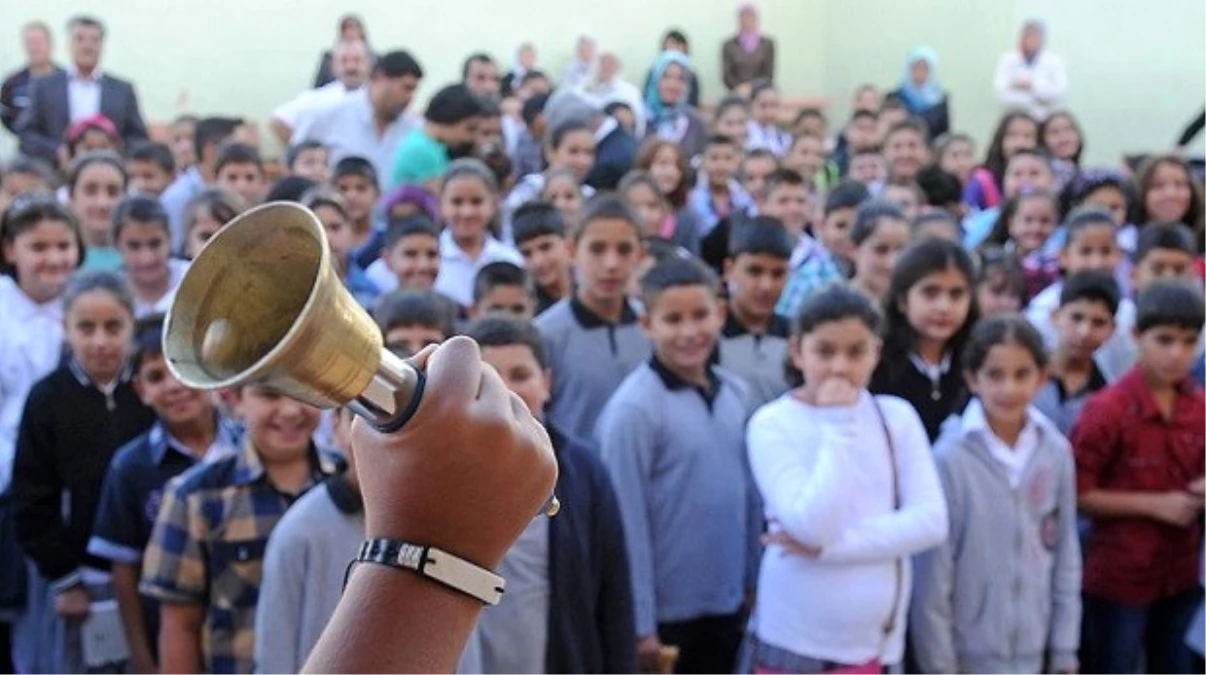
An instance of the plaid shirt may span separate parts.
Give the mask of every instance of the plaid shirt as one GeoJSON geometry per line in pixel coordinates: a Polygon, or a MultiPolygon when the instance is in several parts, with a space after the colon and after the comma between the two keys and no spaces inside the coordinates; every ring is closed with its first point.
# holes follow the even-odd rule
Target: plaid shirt
{"type": "Polygon", "coordinates": [[[789,320],[793,318],[805,300],[818,290],[832,283],[842,283],[845,279],[832,257],[821,245],[810,237],[804,236],[792,255],[794,270],[785,287],[775,308],[775,313],[789,320]]]}
{"type": "MultiPolygon", "coordinates": [[[[273,486],[250,441],[245,441],[241,452],[193,467],[169,484],[144,558],[141,592],[164,602],[206,606],[207,614],[202,634],[203,669],[210,673],[251,673],[254,669],[254,626],[263,559],[268,537],[288,507],[301,495],[284,495],[273,486]]],[[[304,491],[338,470],[336,458],[316,451],[315,470],[304,491]]]]}

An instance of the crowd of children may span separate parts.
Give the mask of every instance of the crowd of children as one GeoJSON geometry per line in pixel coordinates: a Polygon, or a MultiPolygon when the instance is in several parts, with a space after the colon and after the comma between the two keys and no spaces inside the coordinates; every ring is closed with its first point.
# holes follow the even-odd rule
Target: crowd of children
{"type": "MultiPolygon", "coordinates": [[[[211,396],[180,384],[165,363],[160,335],[178,285],[209,239],[250,206],[282,199],[306,205],[323,226],[339,279],[379,324],[387,349],[406,357],[457,334],[467,335],[550,436],[557,456],[560,515],[535,518],[502,562],[506,600],[484,613],[460,662],[460,672],[882,672],[1202,672],[1202,633],[1188,630],[1200,607],[1206,474],[1202,176],[1180,154],[1152,154],[1133,166],[1083,167],[1084,132],[1071,112],[1005,112],[981,154],[968,134],[944,128],[958,117],[911,116],[903,95],[860,86],[852,115],[831,133],[825,111],[806,108],[787,126],[777,85],[757,81],[703,113],[685,35],[672,30],[636,111],[630,97],[601,100],[539,71],[531,44],[522,71],[505,77],[487,54],[469,57],[463,82],[440,89],[419,120],[375,117],[373,153],[358,155],[338,132],[351,116],[308,119],[300,109],[281,177],[272,179],[252,125],[234,117],[179,118],[171,142],[124,143],[103,116],[68,131],[63,168],[26,156],[5,162],[0,187],[0,663],[19,672],[299,672],[332,613],[365,527],[346,410],[322,411],[255,384],[211,396]]],[[[380,115],[423,75],[415,58],[398,50],[374,57],[365,103],[380,115]]],[[[933,55],[921,48],[908,63],[930,67],[933,55]]]]}

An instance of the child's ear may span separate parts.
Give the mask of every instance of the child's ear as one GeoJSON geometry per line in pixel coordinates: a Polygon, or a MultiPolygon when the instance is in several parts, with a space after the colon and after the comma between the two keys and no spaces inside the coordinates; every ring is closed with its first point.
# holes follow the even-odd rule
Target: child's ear
{"type": "Polygon", "coordinates": [[[978,394],[973,371],[963,370],[963,378],[969,392],[973,394],[978,394]]]}
{"type": "Polygon", "coordinates": [[[649,312],[649,308],[645,307],[638,318],[638,323],[647,336],[651,331],[651,322],[649,312]]]}
{"type": "Polygon", "coordinates": [[[723,264],[723,271],[722,276],[723,280],[727,282],[731,281],[732,270],[736,261],[731,257],[726,257],[723,264]]]}
{"type": "Polygon", "coordinates": [[[131,383],[139,399],[144,405],[149,407],[150,403],[147,398],[144,384],[142,379],[136,372],[134,376],[131,380],[131,383]]]}

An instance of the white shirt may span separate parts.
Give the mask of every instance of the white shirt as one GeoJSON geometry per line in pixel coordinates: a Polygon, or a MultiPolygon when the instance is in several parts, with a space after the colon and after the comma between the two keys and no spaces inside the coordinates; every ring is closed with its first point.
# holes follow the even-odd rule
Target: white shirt
{"type": "Polygon", "coordinates": [[[764,126],[751,119],[747,124],[747,133],[746,146],[747,150],[766,149],[778,157],[783,157],[791,150],[792,138],[790,134],[773,125],[764,126]]]}
{"type": "Polygon", "coordinates": [[[440,270],[434,285],[434,290],[443,294],[465,307],[472,306],[474,299],[474,284],[478,271],[486,265],[495,262],[509,262],[523,268],[522,257],[516,250],[487,235],[484,248],[475,261],[453,240],[450,230],[446,229],[440,234],[439,245],[441,259],[440,270]]]}
{"type": "Polygon", "coordinates": [[[57,367],[63,351],[63,308],[59,298],[43,304],[36,303],[24,293],[11,277],[0,277],[0,491],[6,489],[10,481],[18,428],[26,398],[33,385],[57,367]]]}
{"type": "Polygon", "coordinates": [[[377,171],[380,190],[386,190],[392,174],[393,164],[399,145],[406,134],[417,125],[417,121],[403,113],[387,126],[382,134],[378,132],[373,109],[369,97],[369,85],[352,93],[330,107],[318,111],[307,119],[302,119],[294,131],[290,144],[296,144],[306,140],[314,140],[322,143],[329,149],[331,166],[348,156],[358,156],[368,159],[377,171]]]}
{"type": "Polygon", "coordinates": [[[1062,105],[1068,86],[1067,75],[1061,58],[1045,50],[1040,51],[1029,64],[1019,50],[1004,53],[999,59],[994,80],[994,87],[1000,102],[1006,108],[1023,110],[1041,122],[1053,111],[1062,105]],[[1030,88],[1026,90],[1012,88],[1016,82],[1030,82],[1030,88]]]}
{"type": "Polygon", "coordinates": [[[82,77],[74,66],[69,66],[67,70],[68,78],[68,88],[69,116],[72,123],[99,114],[100,110],[101,88],[101,71],[95,68],[89,77],[82,77]]]}
{"type": "Polygon", "coordinates": [[[549,518],[537,517],[532,520],[516,542],[506,553],[496,572],[507,580],[505,601],[481,615],[477,629],[480,642],[483,673],[545,673],[549,610],[551,591],[549,580],[549,518]]]}
{"type": "Polygon", "coordinates": [[[274,109],[272,113],[273,119],[279,120],[291,129],[296,128],[302,121],[326,108],[334,106],[346,98],[353,90],[347,88],[342,82],[336,80],[318,88],[305,91],[274,109]]]}
{"type": "Polygon", "coordinates": [[[1034,409],[1027,410],[1027,419],[1015,445],[1011,447],[994,433],[989,425],[981,401],[977,397],[968,404],[962,417],[962,432],[977,434],[985,444],[991,456],[1005,468],[1011,488],[1016,489],[1020,484],[1025,471],[1039,444],[1039,434],[1037,425],[1033,419],[1034,409]]]}
{"type": "Polygon", "coordinates": [[[135,297],[134,309],[136,318],[142,318],[154,314],[166,313],[171,306],[177,291],[189,267],[188,261],[173,258],[167,261],[169,277],[168,291],[152,304],[135,297]]]}
{"type": "Polygon", "coordinates": [[[747,427],[747,443],[751,469],[763,500],[765,515],[797,542],[822,549],[817,558],[791,553],[777,545],[768,547],[761,561],[756,630],[761,641],[805,656],[855,665],[878,657],[885,664],[898,663],[903,654],[905,622],[911,587],[910,556],[943,542],[947,534],[947,510],[925,429],[911,405],[893,396],[874,396],[863,390],[854,406],[818,407],[800,401],[789,393],[758,409],[747,427]],[[876,407],[877,402],[887,424],[895,456],[901,507],[894,510],[892,454],[876,407]],[[895,627],[885,640],[883,629],[895,603],[895,627]],[[904,572],[898,580],[898,559],[904,572]]]}
{"type": "Polygon", "coordinates": [[[618,75],[609,82],[582,82],[576,89],[576,93],[601,111],[608,105],[615,102],[623,103],[631,109],[634,115],[635,125],[635,137],[640,138],[644,137],[645,121],[645,105],[643,97],[636,86],[622,79],[618,75]]]}

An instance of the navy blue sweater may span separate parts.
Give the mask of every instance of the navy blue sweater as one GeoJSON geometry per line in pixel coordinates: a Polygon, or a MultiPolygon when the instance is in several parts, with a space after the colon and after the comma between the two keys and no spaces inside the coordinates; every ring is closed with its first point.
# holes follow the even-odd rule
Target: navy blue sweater
{"type": "Polygon", "coordinates": [[[620,512],[608,474],[596,455],[580,442],[568,439],[550,427],[559,467],[559,475],[555,492],[562,505],[561,511],[550,521],[549,532],[550,605],[546,661],[547,673],[636,673],[635,632],[629,565],[620,512]]]}

